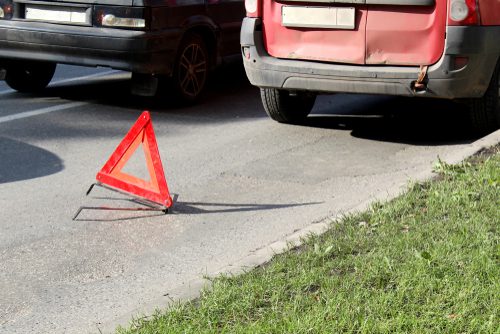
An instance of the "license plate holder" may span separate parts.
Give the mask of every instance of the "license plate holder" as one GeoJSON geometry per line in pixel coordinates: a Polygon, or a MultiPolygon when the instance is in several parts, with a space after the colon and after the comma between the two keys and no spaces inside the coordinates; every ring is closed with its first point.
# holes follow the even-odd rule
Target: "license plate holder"
{"type": "Polygon", "coordinates": [[[25,9],[25,19],[28,20],[50,22],[54,22],[70,24],[79,24],[88,25],[90,17],[90,9],[85,7],[73,7],[51,6],[46,6],[34,5],[26,4],[25,9]]]}

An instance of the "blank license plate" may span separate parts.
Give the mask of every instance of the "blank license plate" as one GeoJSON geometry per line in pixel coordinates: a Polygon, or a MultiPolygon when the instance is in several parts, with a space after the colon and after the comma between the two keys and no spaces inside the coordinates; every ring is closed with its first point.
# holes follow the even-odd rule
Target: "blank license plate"
{"type": "Polygon", "coordinates": [[[87,8],[55,8],[47,6],[38,6],[26,5],[25,10],[25,19],[42,21],[53,22],[74,23],[83,24],[87,23],[87,8]]]}
{"type": "Polygon", "coordinates": [[[347,30],[355,28],[355,8],[351,7],[313,7],[291,6],[282,6],[282,25],[286,27],[321,28],[348,29],[347,30]]]}

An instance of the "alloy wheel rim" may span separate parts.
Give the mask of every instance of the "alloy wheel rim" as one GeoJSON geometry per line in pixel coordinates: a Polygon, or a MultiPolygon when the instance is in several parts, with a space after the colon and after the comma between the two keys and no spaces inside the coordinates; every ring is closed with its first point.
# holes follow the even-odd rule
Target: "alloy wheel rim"
{"type": "Polygon", "coordinates": [[[185,95],[195,97],[199,95],[203,88],[206,77],[207,69],[207,62],[205,54],[202,48],[199,44],[193,43],[186,47],[181,55],[179,65],[179,73],[180,87],[185,95]]]}

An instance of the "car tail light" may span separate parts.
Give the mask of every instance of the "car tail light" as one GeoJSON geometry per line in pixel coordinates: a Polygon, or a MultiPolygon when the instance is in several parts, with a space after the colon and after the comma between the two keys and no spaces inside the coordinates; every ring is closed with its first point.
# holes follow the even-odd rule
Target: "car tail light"
{"type": "Polygon", "coordinates": [[[117,17],[112,14],[107,14],[102,17],[102,18],[101,22],[102,26],[113,27],[118,27],[139,28],[145,28],[145,19],[141,18],[137,18],[117,17]]]}
{"type": "Polygon", "coordinates": [[[261,15],[261,0],[245,0],[245,4],[246,14],[247,17],[260,17],[261,15]]]}
{"type": "Polygon", "coordinates": [[[449,12],[448,25],[478,25],[480,21],[479,17],[479,13],[477,0],[449,0],[449,12]]]}
{"type": "Polygon", "coordinates": [[[95,6],[94,11],[94,25],[103,27],[132,29],[141,30],[145,30],[149,29],[150,16],[149,12],[146,8],[134,7],[119,7],[95,6]]]}
{"type": "Polygon", "coordinates": [[[11,0],[0,0],[0,19],[11,19],[13,15],[13,5],[11,0]]]}

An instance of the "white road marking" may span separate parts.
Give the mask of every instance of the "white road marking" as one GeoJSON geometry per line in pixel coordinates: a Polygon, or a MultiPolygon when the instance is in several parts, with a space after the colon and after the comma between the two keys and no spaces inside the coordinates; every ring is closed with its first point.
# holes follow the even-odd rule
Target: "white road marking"
{"type": "MultiPolygon", "coordinates": [[[[77,81],[82,81],[108,75],[118,73],[122,71],[114,70],[110,70],[108,71],[96,73],[89,75],[71,78],[63,79],[56,81],[50,83],[50,87],[51,86],[77,81]]],[[[6,90],[0,91],[0,95],[9,94],[17,91],[12,89],[8,89],[6,90]]]]}
{"type": "Polygon", "coordinates": [[[20,113],[6,116],[0,117],[0,123],[3,123],[19,119],[35,116],[52,112],[57,111],[64,110],[81,106],[88,104],[88,102],[72,102],[39,109],[34,110],[20,113]]]}
{"type": "Polygon", "coordinates": [[[15,90],[9,89],[8,90],[0,91],[0,95],[2,95],[15,92],[15,90]]]}
{"type": "Polygon", "coordinates": [[[56,81],[50,83],[50,86],[66,83],[71,82],[78,81],[82,80],[82,81],[112,74],[119,73],[122,71],[114,70],[108,70],[110,71],[101,72],[88,75],[79,77],[69,78],[56,81]]]}

